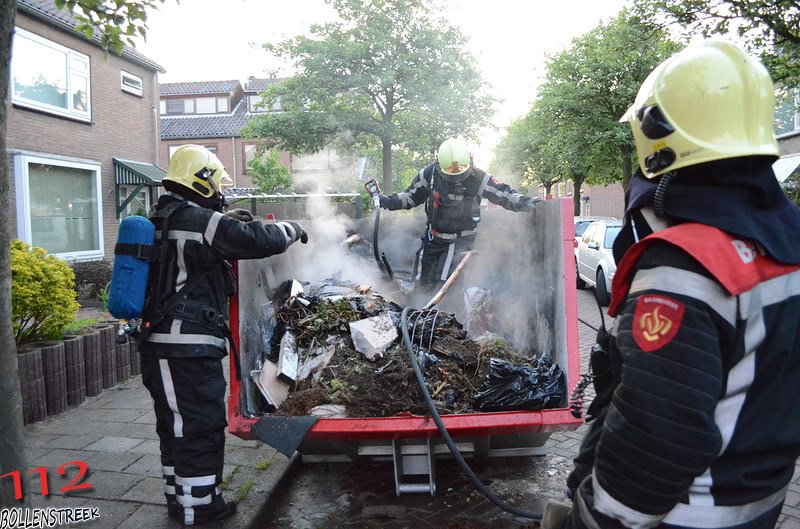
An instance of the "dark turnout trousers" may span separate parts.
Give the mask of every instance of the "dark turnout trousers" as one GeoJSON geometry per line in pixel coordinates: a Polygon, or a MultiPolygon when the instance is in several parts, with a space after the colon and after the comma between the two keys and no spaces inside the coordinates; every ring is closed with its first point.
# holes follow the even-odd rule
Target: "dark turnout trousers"
{"type": "Polygon", "coordinates": [[[166,496],[169,505],[174,509],[176,501],[184,525],[192,525],[222,510],[223,502],[220,489],[224,459],[225,429],[227,425],[224,400],[226,385],[220,358],[158,358],[151,355],[142,355],[142,380],[153,398],[156,418],[156,429],[159,436],[166,496]]]}

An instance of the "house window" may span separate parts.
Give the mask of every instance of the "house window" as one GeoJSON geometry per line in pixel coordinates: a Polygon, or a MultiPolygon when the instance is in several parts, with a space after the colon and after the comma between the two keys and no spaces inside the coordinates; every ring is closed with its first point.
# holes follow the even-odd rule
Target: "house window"
{"type": "MultiPolygon", "coordinates": [[[[147,216],[150,206],[149,194],[146,187],[142,187],[136,195],[127,205],[120,218],[122,219],[132,215],[147,216]]],[[[120,203],[124,203],[135,190],[137,186],[122,185],[120,188],[120,203]]]]}
{"type": "Polygon", "coordinates": [[[262,99],[261,95],[248,95],[248,108],[251,113],[259,113],[271,111],[282,111],[280,97],[277,97],[270,110],[266,105],[258,106],[262,99]]]}
{"type": "Polygon", "coordinates": [[[159,103],[159,107],[160,113],[161,114],[163,115],[167,113],[167,105],[165,100],[161,100],[159,103]]]}
{"type": "Polygon", "coordinates": [[[104,253],[102,231],[101,176],[101,164],[68,161],[49,157],[17,154],[14,161],[17,208],[18,237],[29,244],[43,248],[48,252],[63,258],[81,260],[102,258],[104,253]]]}
{"type": "Polygon", "coordinates": [[[193,114],[195,111],[195,103],[194,99],[168,99],[165,106],[166,114],[193,114]]]}
{"type": "Polygon", "coordinates": [[[12,101],[15,104],[85,121],[91,121],[90,100],[90,61],[89,57],[53,42],[20,28],[15,28],[11,69],[12,101]]]}
{"type": "Polygon", "coordinates": [[[198,114],[211,114],[216,113],[216,98],[211,97],[209,98],[198,98],[196,101],[196,108],[198,114]]]}
{"type": "MultiPolygon", "coordinates": [[[[169,157],[171,158],[176,150],[186,144],[176,144],[169,146],[169,157]]],[[[215,154],[217,153],[217,144],[206,144],[201,146],[206,148],[211,152],[215,154]]]]}
{"type": "Polygon", "coordinates": [[[143,96],[143,85],[142,78],[124,71],[120,71],[121,83],[121,89],[126,92],[139,96],[143,96]]]}
{"type": "Polygon", "coordinates": [[[228,99],[224,97],[219,97],[221,98],[217,98],[217,111],[220,113],[224,113],[228,112],[228,99]]]}
{"type": "Polygon", "coordinates": [[[253,144],[244,144],[244,150],[245,172],[249,164],[257,155],[257,145],[253,144]]]}
{"type": "Polygon", "coordinates": [[[778,97],[776,101],[775,130],[775,134],[779,135],[794,132],[800,130],[800,91],[795,91],[778,97]]]}

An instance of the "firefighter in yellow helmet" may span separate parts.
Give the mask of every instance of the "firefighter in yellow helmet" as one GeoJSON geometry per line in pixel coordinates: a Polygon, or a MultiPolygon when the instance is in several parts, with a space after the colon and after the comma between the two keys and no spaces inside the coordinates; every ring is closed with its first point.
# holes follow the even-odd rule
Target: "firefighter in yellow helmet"
{"type": "Polygon", "coordinates": [[[236,503],[223,500],[220,489],[223,468],[226,418],[224,397],[226,386],[221,359],[226,355],[231,336],[227,323],[228,299],[235,291],[228,260],[262,258],[284,252],[296,241],[307,242],[307,234],[294,222],[265,223],[242,213],[231,215],[221,213],[224,203],[221,186],[229,177],[219,159],[205,147],[185,144],[173,152],[163,184],[167,190],[149,216],[156,227],[157,260],[151,264],[139,338],[143,381],[153,398],[160,444],[168,514],[186,526],[224,518],[236,513],[236,503]]]}
{"type": "Polygon", "coordinates": [[[588,430],[567,483],[574,504],[548,504],[542,528],[714,528],[765,529],[775,527],[800,451],[800,415],[796,411],[800,365],[800,211],[786,199],[771,168],[779,153],[772,129],[774,110],[773,84],[765,67],[734,44],[711,40],[689,47],[660,64],[648,77],[623,120],[630,124],[637,149],[640,170],[627,189],[625,225],[613,248],[618,262],[609,313],[617,319],[611,332],[600,331],[591,359],[597,396],[587,411],[588,430]]]}
{"type": "Polygon", "coordinates": [[[446,280],[458,264],[462,255],[472,249],[480,219],[480,202],[484,198],[511,211],[530,211],[541,199],[526,196],[500,182],[485,171],[474,166],[467,144],[463,140],[450,138],[442,143],[437,152],[436,161],[423,168],[404,192],[380,196],[380,206],[388,210],[409,209],[425,204],[428,222],[422,237],[422,246],[418,252],[415,267],[415,283],[425,291],[434,290],[446,280]]]}

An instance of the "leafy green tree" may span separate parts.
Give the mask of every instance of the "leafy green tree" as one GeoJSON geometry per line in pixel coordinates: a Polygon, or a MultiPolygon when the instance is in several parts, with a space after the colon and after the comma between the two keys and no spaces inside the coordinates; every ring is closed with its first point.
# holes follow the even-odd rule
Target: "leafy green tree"
{"type": "Polygon", "coordinates": [[[745,42],[750,51],[760,55],[777,83],[793,88],[800,86],[800,3],[796,0],[635,0],[634,9],[640,17],[656,27],[667,27],[688,37],[695,34],[712,35],[736,35],[745,42]]]}
{"type": "Polygon", "coordinates": [[[514,121],[508,128],[506,134],[501,140],[495,150],[495,164],[492,171],[500,174],[507,173],[514,175],[507,179],[520,186],[537,188],[540,184],[544,189],[546,196],[551,194],[553,185],[561,181],[564,176],[553,162],[551,150],[558,146],[553,145],[553,138],[548,135],[544,127],[536,123],[536,115],[533,111],[527,115],[514,121]]]}
{"type": "MultiPolygon", "coordinates": [[[[7,243],[0,245],[0,400],[3,404],[0,408],[0,469],[24,471],[27,467],[25,454],[17,359],[12,316],[11,273],[10,255],[11,251],[10,206],[10,181],[7,156],[1,156],[0,161],[0,238],[7,243]]],[[[59,8],[67,8],[78,17],[84,17],[84,34],[91,39],[98,30],[100,43],[104,50],[121,50],[125,43],[136,34],[144,36],[146,29],[146,12],[165,0],[140,0],[136,1],[110,0],[55,0],[59,8]]],[[[17,5],[16,0],[0,0],[0,61],[4,65],[0,70],[0,101],[7,101],[12,38],[17,5]]],[[[0,480],[0,507],[19,506],[14,497],[13,486],[9,486],[9,480],[0,480]]],[[[6,153],[7,108],[4,103],[0,107],[0,152],[6,153]]]]}
{"type": "Polygon", "coordinates": [[[266,193],[282,192],[287,191],[292,187],[293,181],[291,173],[288,168],[280,162],[278,152],[274,151],[267,153],[260,149],[256,156],[248,164],[248,174],[256,186],[261,192],[266,193]]]}
{"type": "Polygon", "coordinates": [[[280,98],[282,112],[272,112],[253,118],[244,129],[245,135],[260,138],[268,147],[295,152],[315,152],[341,138],[354,143],[373,141],[381,146],[383,189],[392,190],[392,157],[394,148],[401,147],[416,153],[430,152],[447,137],[457,135],[472,138],[491,116],[494,99],[488,94],[485,83],[475,65],[476,61],[466,49],[466,38],[456,27],[436,14],[436,4],[425,0],[329,0],[339,15],[339,21],[312,26],[309,36],[300,36],[264,46],[268,51],[293,66],[296,75],[273,85],[262,95],[269,106],[280,98]]]}
{"type": "Polygon", "coordinates": [[[147,11],[157,8],[164,0],[54,0],[57,9],[68,9],[79,24],[75,29],[84,34],[89,40],[97,36],[103,49],[121,53],[125,45],[135,46],[135,37],[146,37],[147,28],[146,23],[147,11]]]}
{"type": "Polygon", "coordinates": [[[571,47],[549,59],[545,81],[539,89],[538,98],[534,105],[535,124],[538,136],[544,138],[545,151],[541,155],[545,160],[551,173],[573,181],[575,189],[574,199],[576,213],[580,212],[580,188],[584,181],[591,183],[608,183],[620,180],[626,188],[632,175],[635,150],[629,128],[617,122],[634,100],[641,84],[654,67],[679,49],[677,44],[669,40],[664,32],[643,24],[625,9],[614,18],[572,41],[571,47]]]}

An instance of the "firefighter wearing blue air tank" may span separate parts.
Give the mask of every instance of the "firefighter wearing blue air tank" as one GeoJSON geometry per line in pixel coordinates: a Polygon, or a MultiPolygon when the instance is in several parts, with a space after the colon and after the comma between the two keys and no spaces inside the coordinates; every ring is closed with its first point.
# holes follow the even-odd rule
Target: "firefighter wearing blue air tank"
{"type": "Polygon", "coordinates": [[[307,236],[297,223],[285,222],[266,224],[254,218],[245,210],[233,210],[223,215],[224,199],[219,185],[229,177],[222,164],[213,153],[201,146],[185,145],[177,149],[171,158],[163,185],[167,190],[149,216],[156,228],[156,242],[162,250],[158,260],[152,264],[148,280],[148,292],[142,318],[140,343],[143,381],[153,398],[160,444],[168,514],[186,526],[225,518],[235,513],[237,504],[223,499],[220,489],[223,468],[226,419],[224,398],[226,387],[222,364],[231,335],[227,323],[227,303],[235,288],[227,259],[256,259],[282,253],[296,241],[307,242],[307,236]]]}
{"type": "Polygon", "coordinates": [[[480,219],[480,202],[485,197],[491,202],[511,211],[529,211],[542,199],[525,196],[497,180],[488,173],[474,166],[467,144],[460,139],[448,139],[442,143],[437,152],[437,159],[419,172],[404,192],[380,196],[380,206],[387,210],[410,209],[425,204],[428,223],[422,237],[422,244],[414,267],[416,284],[426,291],[432,291],[446,281],[465,253],[472,249],[480,219]]]}
{"type": "Polygon", "coordinates": [[[643,84],[633,105],[622,119],[631,125],[641,168],[627,189],[625,224],[613,247],[618,263],[609,313],[617,318],[608,338],[601,333],[591,359],[597,396],[587,412],[592,419],[567,484],[572,493],[573,505],[548,503],[541,528],[714,528],[765,529],[775,527],[800,453],[800,261],[800,211],[785,197],[770,166],[780,155],[773,132],[774,88],[766,68],[733,44],[712,40],[688,47],[657,67],[643,84]]]}

